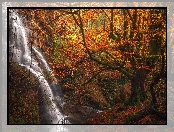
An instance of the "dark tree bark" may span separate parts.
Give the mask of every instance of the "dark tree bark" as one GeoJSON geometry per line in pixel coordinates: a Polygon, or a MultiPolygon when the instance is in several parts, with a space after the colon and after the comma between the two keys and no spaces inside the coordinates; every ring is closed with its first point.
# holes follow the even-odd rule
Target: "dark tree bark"
{"type": "MultiPolygon", "coordinates": [[[[113,63],[108,63],[107,61],[103,61],[94,56],[93,55],[89,48],[87,46],[85,38],[85,32],[83,28],[83,25],[80,14],[79,12],[76,16],[73,14],[72,14],[74,19],[76,23],[79,27],[81,31],[83,40],[83,44],[91,60],[95,61],[100,64],[109,68],[109,69],[121,71],[120,72],[123,74],[128,77],[128,78],[131,82],[131,87],[132,87],[130,99],[129,100],[130,104],[135,104],[139,102],[140,101],[144,101],[144,100],[146,97],[146,88],[145,83],[147,74],[150,72],[151,72],[151,70],[147,68],[144,68],[136,69],[136,65],[133,60],[135,58],[132,56],[128,57],[129,61],[130,61],[132,66],[133,66],[133,73],[131,72],[130,71],[128,68],[124,67],[124,62],[120,63],[121,62],[117,63],[111,64],[113,63]],[[76,17],[78,17],[81,20],[78,22],[76,17]]],[[[136,24],[135,24],[137,20],[137,10],[135,10],[133,17],[131,16],[129,11],[127,12],[130,18],[134,23],[132,26],[133,26],[133,29],[136,29],[136,24]]],[[[154,78],[154,81],[155,83],[152,83],[150,87],[153,100],[154,103],[157,101],[155,101],[155,96],[153,88],[156,83],[157,82],[158,82],[158,78],[154,78]]],[[[112,30],[113,25],[112,24],[113,21],[112,20],[113,15],[111,11],[111,13],[111,33],[114,32],[112,30]]],[[[124,29],[126,30],[127,28],[127,21],[124,21],[124,29]]],[[[126,18],[126,10],[123,10],[124,17],[126,18]]],[[[124,31],[124,34],[127,34],[127,32],[128,31],[124,31]]],[[[111,54],[110,56],[114,58],[111,54]]],[[[131,52],[130,50],[127,52],[131,52]]]]}
{"type": "Polygon", "coordinates": [[[111,9],[111,18],[110,29],[112,36],[113,34],[113,27],[114,29],[113,20],[114,22],[113,17],[114,13],[113,15],[113,9],[111,9]]]}
{"type": "Polygon", "coordinates": [[[127,16],[126,15],[126,11],[127,10],[123,9],[124,22],[124,32],[123,36],[124,38],[125,39],[127,35],[127,30],[128,22],[126,20],[127,16]]]}
{"type": "Polygon", "coordinates": [[[132,115],[128,116],[129,117],[125,120],[125,124],[136,124],[137,121],[138,123],[138,121],[146,116],[152,114],[150,115],[155,115],[159,118],[163,120],[166,120],[167,119],[167,115],[163,113],[153,109],[151,106],[148,107],[132,115]]]}
{"type": "Polygon", "coordinates": [[[145,82],[147,74],[150,72],[148,69],[142,68],[141,69],[137,69],[137,71],[135,75],[135,76],[132,77],[131,82],[131,89],[132,87],[130,99],[130,104],[134,104],[135,102],[135,104],[140,101],[144,101],[146,97],[146,89],[145,82]]]}
{"type": "MultiPolygon", "coordinates": [[[[130,32],[130,36],[128,37],[133,38],[134,36],[134,30],[136,30],[136,26],[137,18],[137,10],[136,8],[133,14],[133,17],[130,16],[132,15],[129,15],[131,19],[132,23],[131,31],[130,32]]],[[[128,14],[130,14],[129,10],[127,10],[128,14]]]]}

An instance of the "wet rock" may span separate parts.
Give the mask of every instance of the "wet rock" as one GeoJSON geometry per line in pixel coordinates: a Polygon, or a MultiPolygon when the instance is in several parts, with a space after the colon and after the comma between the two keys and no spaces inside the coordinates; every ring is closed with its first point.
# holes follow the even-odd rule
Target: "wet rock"
{"type": "Polygon", "coordinates": [[[90,107],[85,106],[75,105],[70,103],[66,103],[63,107],[63,110],[64,114],[68,116],[69,117],[67,117],[69,121],[73,124],[81,124],[87,120],[88,119],[92,117],[98,113],[99,111],[94,109],[90,107]]]}

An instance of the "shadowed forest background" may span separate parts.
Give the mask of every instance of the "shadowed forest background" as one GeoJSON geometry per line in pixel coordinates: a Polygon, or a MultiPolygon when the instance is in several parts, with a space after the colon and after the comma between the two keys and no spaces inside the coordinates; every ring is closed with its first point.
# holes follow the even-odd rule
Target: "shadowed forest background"
{"type": "MultiPolygon", "coordinates": [[[[19,15],[24,18],[27,26],[31,32],[29,40],[30,40],[30,44],[39,47],[46,58],[53,71],[55,77],[51,77],[50,73],[44,73],[45,77],[49,79],[60,83],[63,91],[65,101],[66,101],[69,109],[64,109],[65,113],[78,113],[78,107],[82,105],[85,106],[89,106],[104,111],[85,121],[79,118],[80,123],[89,124],[166,124],[167,111],[166,81],[166,67],[166,22],[167,12],[166,8],[138,9],[139,8],[127,9],[89,9],[70,9],[66,9],[56,9],[52,10],[48,9],[18,9],[19,15]]],[[[36,123],[39,123],[38,118],[36,113],[36,123]]],[[[18,73],[16,70],[12,75],[18,73]]],[[[12,101],[16,101],[13,96],[12,101]]],[[[11,62],[12,66],[16,65],[11,62]]],[[[75,118],[78,116],[71,115],[75,118]]],[[[10,97],[13,95],[12,91],[10,97]]],[[[18,122],[11,119],[16,123],[18,122]]],[[[32,123],[26,121],[26,123],[32,123]]]]}

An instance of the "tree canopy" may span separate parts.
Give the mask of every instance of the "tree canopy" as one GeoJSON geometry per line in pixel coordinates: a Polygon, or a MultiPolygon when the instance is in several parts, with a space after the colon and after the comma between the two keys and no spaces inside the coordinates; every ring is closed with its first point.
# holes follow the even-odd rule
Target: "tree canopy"
{"type": "MultiPolygon", "coordinates": [[[[130,105],[134,105],[138,103],[150,100],[150,106],[158,112],[166,113],[166,32],[166,17],[167,12],[166,8],[127,8],[123,9],[111,8],[98,8],[94,9],[90,8],[63,8],[54,10],[44,9],[19,9],[20,15],[27,16],[27,23],[32,31],[32,34],[30,38],[30,43],[40,47],[45,54],[49,63],[53,70],[54,75],[59,77],[58,81],[62,84],[63,89],[67,96],[68,100],[74,99],[76,103],[79,103],[84,105],[89,103],[100,109],[107,109],[113,105],[115,105],[119,102],[130,105]]],[[[149,109],[150,112],[154,111],[149,109]]]]}

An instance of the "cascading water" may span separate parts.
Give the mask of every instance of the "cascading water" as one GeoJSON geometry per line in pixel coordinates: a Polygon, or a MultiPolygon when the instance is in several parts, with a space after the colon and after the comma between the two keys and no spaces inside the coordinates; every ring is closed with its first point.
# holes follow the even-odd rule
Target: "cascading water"
{"type": "Polygon", "coordinates": [[[60,108],[64,103],[62,99],[63,96],[62,96],[60,87],[58,83],[54,82],[50,86],[48,82],[45,78],[42,72],[44,70],[38,65],[40,64],[45,67],[43,69],[50,73],[51,69],[42,55],[36,47],[32,45],[32,53],[33,51],[35,55],[34,59],[31,56],[31,52],[30,47],[31,45],[28,44],[28,39],[26,30],[23,25],[21,20],[18,15],[14,12],[12,12],[10,16],[10,22],[12,29],[9,30],[11,30],[10,39],[9,46],[10,44],[10,51],[12,55],[13,56],[9,56],[15,61],[19,63],[19,65],[23,66],[26,68],[37,77],[40,83],[41,87],[39,90],[39,98],[41,98],[39,104],[41,123],[46,124],[71,124],[61,112],[60,108]],[[13,37],[12,33],[13,34],[15,35],[13,37]],[[60,107],[57,106],[59,105],[60,107]]]}
{"type": "Polygon", "coordinates": [[[50,86],[44,75],[43,71],[45,71],[49,73],[52,73],[52,71],[41,53],[38,48],[31,44],[28,44],[28,32],[32,32],[33,31],[28,31],[23,25],[21,18],[14,12],[12,12],[10,16],[10,27],[12,27],[12,29],[10,29],[9,48],[10,46],[10,58],[19,63],[19,65],[23,66],[27,69],[37,77],[40,83],[41,88],[39,88],[39,112],[42,124],[65,124],[78,123],[90,117],[91,117],[97,113],[102,112],[91,107],[85,106],[75,106],[70,103],[69,104],[64,102],[63,100],[63,96],[60,85],[56,82],[52,82],[50,86]],[[74,111],[68,110],[72,108],[74,111]],[[79,120],[76,118],[80,116],[79,120]]]}

